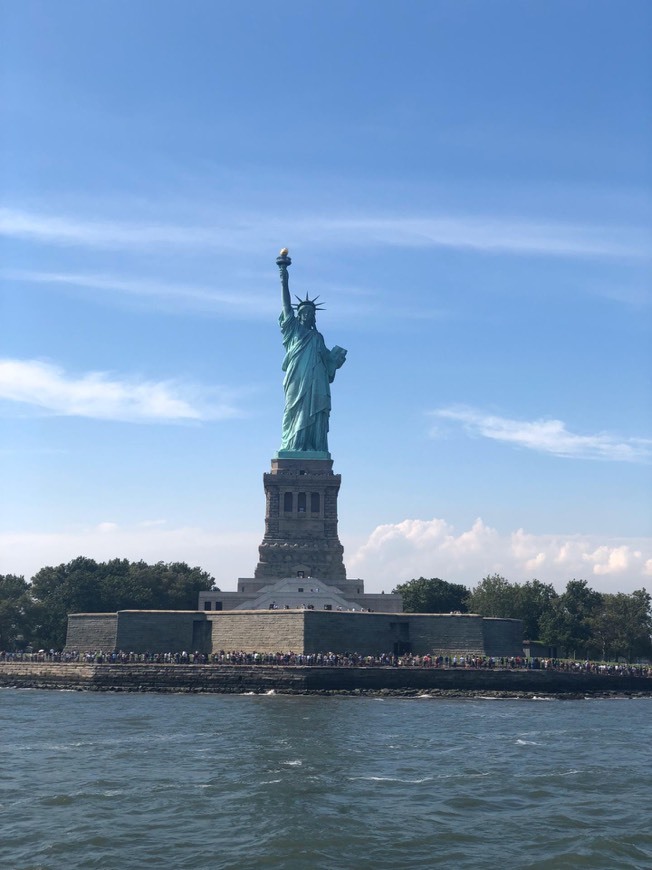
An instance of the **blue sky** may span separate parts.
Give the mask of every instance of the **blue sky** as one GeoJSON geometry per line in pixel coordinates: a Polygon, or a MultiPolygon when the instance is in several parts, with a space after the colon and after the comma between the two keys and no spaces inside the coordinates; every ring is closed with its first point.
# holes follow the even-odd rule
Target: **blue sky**
{"type": "Polygon", "coordinates": [[[253,572],[263,531],[262,475],[280,444],[283,351],[277,321],[281,301],[275,258],[282,245],[291,248],[291,290],[321,295],[326,307],[317,320],[328,346],[340,344],[349,354],[333,385],[330,449],[342,479],[339,528],[349,575],[363,577],[372,592],[423,574],[472,585],[494,570],[517,582],[537,578],[561,588],[575,576],[606,592],[639,588],[652,578],[650,262],[652,70],[649,49],[652,9],[647,2],[472,0],[305,2],[58,1],[10,0],[2,5],[0,184],[0,455],[3,495],[0,511],[0,571],[31,575],[41,567],[82,555],[188,561],[209,570],[223,589],[253,572]]]}

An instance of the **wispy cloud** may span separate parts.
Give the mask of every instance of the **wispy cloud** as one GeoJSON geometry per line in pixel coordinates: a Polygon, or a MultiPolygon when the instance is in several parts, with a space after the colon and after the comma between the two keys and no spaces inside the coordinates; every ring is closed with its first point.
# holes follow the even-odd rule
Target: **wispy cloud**
{"type": "Polygon", "coordinates": [[[195,311],[229,313],[236,317],[268,317],[277,311],[276,296],[272,299],[269,293],[265,295],[240,291],[239,293],[216,290],[190,284],[179,284],[142,278],[132,279],[103,274],[58,272],[44,272],[24,270],[1,270],[0,277],[5,280],[50,285],[59,285],[103,292],[115,299],[116,293],[155,301],[159,305],[177,308],[181,305],[185,308],[195,311]]]}
{"type": "MultiPolygon", "coordinates": [[[[580,434],[569,431],[562,421],[541,419],[530,421],[518,420],[492,415],[472,408],[452,406],[431,412],[434,417],[460,423],[469,434],[504,442],[529,449],[562,457],[633,462],[646,462],[652,458],[652,439],[638,438],[625,438],[602,432],[595,434],[580,434]]],[[[436,429],[430,434],[437,435],[436,429]]]]}
{"type": "Polygon", "coordinates": [[[205,388],[174,381],[154,381],[135,378],[121,379],[107,372],[91,372],[81,375],[71,375],[58,366],[37,360],[0,359],[0,400],[23,404],[50,414],[132,422],[184,422],[225,419],[240,414],[227,391],[216,388],[205,388]]]}
{"type": "MultiPolygon", "coordinates": [[[[198,227],[127,221],[108,221],[80,219],[64,216],[28,212],[7,208],[0,208],[0,234],[11,238],[32,240],[43,243],[111,249],[127,249],[160,248],[168,246],[183,247],[219,247],[221,243],[220,227],[198,227]]],[[[225,243],[227,247],[233,243],[230,237],[225,243]]]]}
{"type": "Polygon", "coordinates": [[[553,221],[533,221],[520,218],[504,219],[479,215],[455,216],[442,214],[420,215],[316,215],[307,213],[287,215],[228,215],[200,225],[193,225],[146,221],[100,220],[30,212],[6,207],[0,209],[0,234],[12,238],[57,245],[83,246],[101,249],[137,250],[170,248],[249,251],[277,245],[279,240],[292,240],[293,244],[354,247],[382,245],[395,248],[440,247],[473,251],[541,256],[637,259],[650,254],[644,228],[570,224],[553,221]]]}
{"type": "Polygon", "coordinates": [[[375,243],[395,247],[442,247],[493,253],[530,254],[546,256],[616,258],[638,258],[648,254],[643,233],[622,228],[612,228],[597,226],[581,226],[556,222],[534,222],[523,219],[507,220],[475,215],[456,217],[444,216],[390,217],[380,218],[365,216],[355,218],[339,217],[306,223],[307,230],[334,237],[341,244],[375,243]]]}
{"type": "MultiPolygon", "coordinates": [[[[95,298],[99,293],[103,299],[113,304],[130,298],[137,299],[143,304],[155,307],[157,311],[212,314],[236,320],[267,320],[277,317],[279,305],[277,293],[262,293],[241,288],[238,292],[222,291],[185,283],[170,283],[148,278],[130,278],[98,273],[50,272],[15,269],[0,269],[0,280],[22,284],[36,284],[75,288],[95,298]]],[[[439,319],[450,317],[450,313],[444,309],[419,309],[418,313],[408,306],[377,305],[378,292],[374,289],[351,285],[337,285],[321,283],[312,290],[318,290],[321,298],[337,298],[337,315],[343,319],[363,312],[368,320],[381,319],[389,313],[392,320],[439,319]]],[[[269,283],[269,276],[262,276],[256,286],[264,286],[269,283]]],[[[248,282],[257,283],[250,278],[248,282]]]]}

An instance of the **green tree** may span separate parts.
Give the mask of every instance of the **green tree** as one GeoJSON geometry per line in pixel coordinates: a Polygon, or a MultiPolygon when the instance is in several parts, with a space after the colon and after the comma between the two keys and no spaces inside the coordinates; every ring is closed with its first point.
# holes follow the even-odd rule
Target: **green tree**
{"type": "Polygon", "coordinates": [[[132,563],[130,574],[138,588],[149,590],[147,609],[196,610],[198,591],[211,589],[215,579],[207,572],[197,567],[192,568],[182,562],[167,563],[159,562],[151,566],[143,562],[132,563]]]}
{"type": "Polygon", "coordinates": [[[569,656],[587,655],[592,647],[592,635],[591,620],[602,604],[603,596],[588,586],[587,581],[574,579],[568,582],[564,593],[552,602],[552,607],[541,617],[541,640],[545,643],[562,647],[569,656]]]}
{"type": "Polygon", "coordinates": [[[486,577],[473,589],[467,599],[468,611],[487,617],[520,618],[519,588],[518,584],[512,583],[500,575],[494,574],[486,577]]]}
{"type": "Polygon", "coordinates": [[[541,634],[541,622],[543,618],[552,608],[554,603],[559,597],[552,584],[546,584],[534,579],[518,586],[517,599],[519,617],[523,622],[523,635],[525,639],[538,640],[541,634]]]}
{"type": "Polygon", "coordinates": [[[127,560],[115,559],[101,563],[85,557],[79,557],[66,564],[41,569],[32,579],[31,591],[34,601],[32,633],[34,646],[61,648],[65,642],[68,614],[78,612],[113,612],[117,610],[135,609],[196,610],[198,592],[213,587],[213,577],[198,567],[191,568],[185,563],[157,563],[151,566],[142,561],[132,563],[127,560]]]}
{"type": "Polygon", "coordinates": [[[530,640],[538,640],[541,633],[541,622],[544,614],[548,613],[558,596],[552,584],[545,584],[535,579],[522,584],[511,582],[500,575],[495,574],[484,578],[473,590],[467,599],[468,609],[487,617],[494,617],[520,619],[523,623],[523,637],[530,640]]]}
{"type": "Polygon", "coordinates": [[[403,595],[403,607],[405,612],[418,613],[448,613],[455,611],[467,612],[465,601],[470,591],[464,585],[451,583],[438,578],[428,579],[421,577],[396,586],[392,591],[403,595]]]}
{"type": "Polygon", "coordinates": [[[597,653],[605,660],[614,660],[624,656],[629,662],[640,656],[649,656],[652,649],[652,628],[651,597],[644,588],[628,595],[623,593],[605,594],[600,607],[595,610],[589,620],[591,632],[591,642],[597,653]]]}
{"type": "Polygon", "coordinates": [[[99,612],[103,610],[99,579],[100,567],[94,559],[79,557],[66,564],[44,567],[32,578],[31,591],[35,604],[32,645],[58,649],[64,645],[67,625],[67,614],[77,612],[99,612]]]}
{"type": "Polygon", "coordinates": [[[111,612],[124,609],[144,609],[148,605],[151,598],[151,589],[138,584],[133,575],[132,564],[129,560],[116,558],[100,565],[100,575],[98,576],[100,601],[100,610],[104,612],[111,612]]]}
{"type": "Polygon", "coordinates": [[[30,619],[33,607],[28,584],[22,576],[9,574],[0,576],[0,650],[11,651],[22,648],[27,644],[31,628],[30,619]]]}

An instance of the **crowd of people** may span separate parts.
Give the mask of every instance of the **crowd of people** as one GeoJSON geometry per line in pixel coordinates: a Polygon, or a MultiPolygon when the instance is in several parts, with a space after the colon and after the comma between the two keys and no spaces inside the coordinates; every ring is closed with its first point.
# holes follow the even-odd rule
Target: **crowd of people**
{"type": "Polygon", "coordinates": [[[100,650],[86,651],[56,651],[52,649],[33,652],[0,652],[0,662],[48,662],[100,664],[133,664],[218,665],[247,666],[256,665],[277,666],[360,667],[388,667],[453,669],[550,670],[565,672],[583,672],[621,676],[637,676],[652,679],[652,666],[642,664],[608,663],[585,660],[512,656],[493,657],[484,655],[416,655],[409,653],[399,655],[389,652],[376,655],[363,655],[355,652],[339,653],[328,652],[307,654],[290,652],[265,653],[238,651],[220,651],[213,654],[194,652],[139,653],[114,650],[108,653],[100,650]]]}

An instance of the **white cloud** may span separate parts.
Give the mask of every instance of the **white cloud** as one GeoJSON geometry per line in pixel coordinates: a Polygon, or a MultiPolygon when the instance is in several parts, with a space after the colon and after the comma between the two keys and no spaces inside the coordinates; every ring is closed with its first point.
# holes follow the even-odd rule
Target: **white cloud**
{"type": "MultiPolygon", "coordinates": [[[[634,462],[646,462],[652,457],[652,439],[638,438],[624,438],[602,432],[588,435],[570,432],[562,421],[540,419],[532,421],[515,420],[485,413],[472,408],[456,406],[437,410],[431,413],[435,417],[461,423],[469,434],[479,436],[562,457],[634,462]]],[[[440,431],[435,427],[431,432],[431,437],[437,437],[440,431]]]]}
{"type": "Polygon", "coordinates": [[[126,558],[132,561],[144,560],[148,563],[182,561],[192,566],[199,566],[213,575],[222,589],[235,589],[237,577],[254,571],[260,534],[222,534],[195,527],[170,528],[165,521],[155,520],[125,526],[114,522],[103,522],[91,527],[57,532],[28,532],[0,533],[0,572],[22,575],[29,579],[42,567],[66,563],[81,555],[101,561],[117,558],[126,558]]]}
{"type": "Polygon", "coordinates": [[[592,566],[593,573],[597,575],[623,574],[629,570],[632,564],[641,562],[642,554],[641,550],[632,550],[627,544],[616,547],[601,546],[592,552],[583,554],[583,559],[592,566]]]}
{"type": "Polygon", "coordinates": [[[535,535],[520,529],[510,533],[501,533],[477,518],[470,529],[459,531],[442,519],[427,520],[409,519],[397,524],[379,526],[346,560],[349,576],[359,576],[387,591],[398,583],[420,576],[436,577],[474,587],[486,574],[499,573],[513,581],[523,582],[534,578],[554,584],[561,591],[571,578],[585,579],[599,591],[631,591],[642,586],[652,572],[652,539],[602,539],[589,535],[535,535]]]}
{"type": "Polygon", "coordinates": [[[546,559],[545,553],[537,553],[533,558],[526,560],[524,564],[527,571],[535,572],[544,566],[546,559]]]}
{"type": "Polygon", "coordinates": [[[110,522],[103,522],[97,525],[97,529],[100,533],[109,534],[115,531],[118,527],[116,523],[110,522]]]}
{"type": "MultiPolygon", "coordinates": [[[[358,546],[344,540],[347,576],[364,578],[366,591],[389,591],[397,584],[419,576],[436,577],[474,587],[486,574],[497,573],[519,583],[535,578],[552,583],[562,592],[569,579],[586,579],[593,588],[605,592],[630,592],[647,584],[652,573],[652,539],[607,539],[589,535],[536,535],[521,529],[505,534],[477,519],[468,529],[458,530],[442,518],[427,520],[407,519],[400,523],[379,526],[358,546]]],[[[162,519],[146,519],[134,525],[109,519],[91,527],[42,532],[0,532],[0,573],[17,573],[29,578],[43,566],[61,564],[82,554],[100,561],[116,558],[154,562],[182,561],[202,567],[214,576],[222,589],[235,589],[237,577],[251,576],[258,558],[259,530],[220,534],[211,529],[191,526],[172,527],[162,519]]]]}
{"type": "Polygon", "coordinates": [[[649,253],[644,229],[633,227],[581,226],[549,221],[534,222],[517,217],[509,220],[475,215],[382,216],[365,214],[324,216],[311,214],[218,216],[213,222],[200,225],[112,220],[101,220],[35,213],[5,207],[0,209],[0,234],[8,237],[64,246],[83,246],[101,249],[156,249],[172,247],[195,250],[259,250],[277,245],[280,238],[294,240],[294,244],[354,247],[380,245],[400,248],[437,247],[500,253],[600,258],[642,258],[649,253]]]}
{"type": "Polygon", "coordinates": [[[105,372],[92,372],[77,376],[68,374],[59,366],[36,360],[0,359],[0,399],[31,406],[51,414],[136,422],[148,422],[197,421],[229,418],[238,414],[225,390],[221,396],[216,388],[210,390],[171,381],[151,381],[135,378],[121,380],[105,372]]]}

